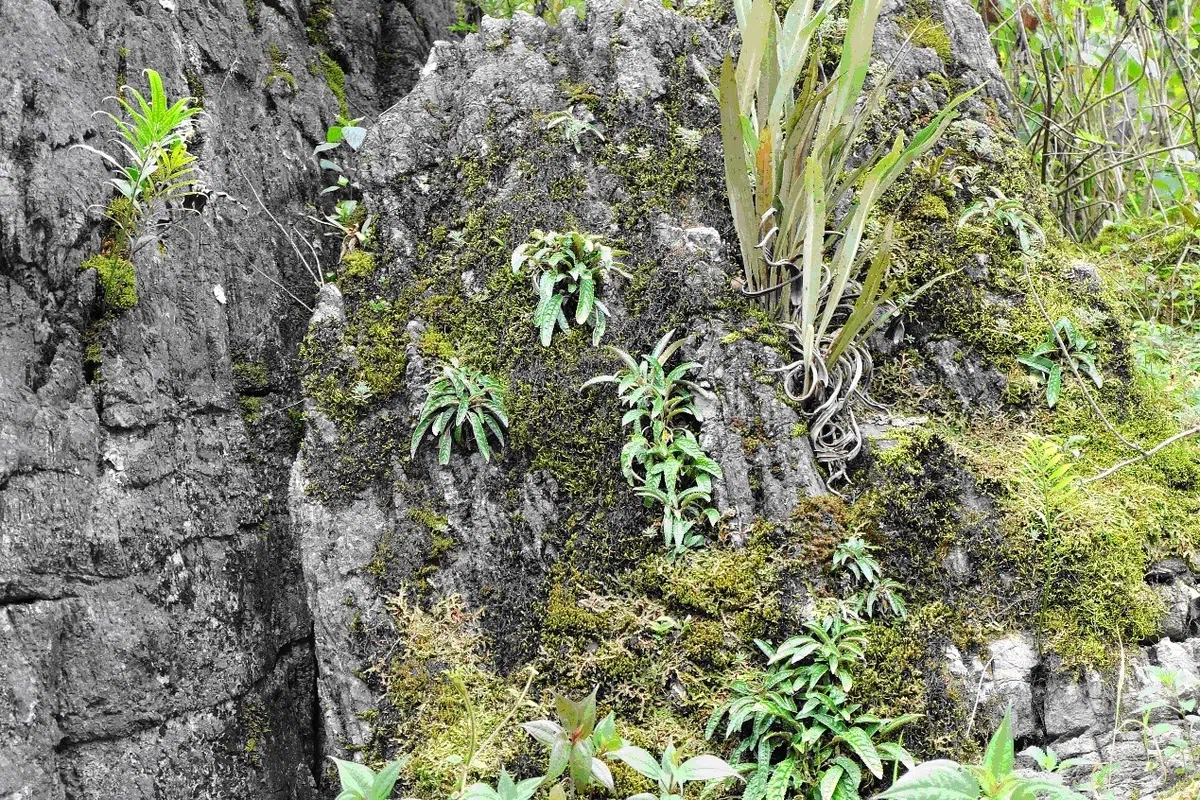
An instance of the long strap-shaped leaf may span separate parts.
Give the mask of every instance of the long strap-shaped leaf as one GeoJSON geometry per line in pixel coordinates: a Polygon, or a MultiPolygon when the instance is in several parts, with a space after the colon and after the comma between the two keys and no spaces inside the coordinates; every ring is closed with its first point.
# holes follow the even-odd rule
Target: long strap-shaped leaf
{"type": "Polygon", "coordinates": [[[735,71],[731,57],[727,56],[722,67],[721,82],[721,126],[725,165],[726,183],[731,212],[740,243],[747,284],[751,290],[761,285],[761,269],[757,261],[753,245],[756,240],[758,227],[749,175],[745,146],[741,132],[741,116],[738,105],[738,86],[735,71]]]}

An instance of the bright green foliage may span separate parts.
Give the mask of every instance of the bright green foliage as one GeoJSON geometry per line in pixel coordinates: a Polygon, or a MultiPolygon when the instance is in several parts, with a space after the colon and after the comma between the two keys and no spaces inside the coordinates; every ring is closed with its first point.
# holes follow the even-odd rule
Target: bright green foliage
{"type": "Polygon", "coordinates": [[[658,783],[658,794],[640,793],[632,796],[627,800],[682,800],[685,792],[684,785],[690,782],[703,782],[708,784],[701,796],[709,794],[718,782],[740,777],[737,771],[725,761],[713,755],[698,755],[681,762],[673,744],[668,744],[660,759],[656,759],[644,749],[629,745],[624,746],[612,753],[610,757],[621,761],[645,777],[658,783]]]}
{"type": "Polygon", "coordinates": [[[882,611],[885,606],[898,618],[902,618],[907,614],[902,594],[903,585],[892,579],[883,577],[879,562],[872,554],[874,547],[858,536],[853,536],[838,544],[832,559],[833,572],[843,571],[848,573],[859,588],[849,599],[848,606],[855,616],[875,617],[877,607],[882,611]]]}
{"type": "Polygon", "coordinates": [[[530,240],[515,249],[511,259],[512,271],[518,273],[527,266],[534,271],[533,280],[539,299],[534,315],[534,323],[539,329],[543,347],[549,347],[556,324],[564,333],[569,331],[570,318],[577,324],[587,324],[593,327],[592,341],[595,346],[602,338],[610,312],[596,296],[597,286],[613,272],[630,278],[614,257],[617,253],[597,237],[578,232],[562,233],[535,230],[530,233],[530,240]],[[568,302],[574,300],[574,309],[568,318],[568,302]]]}
{"type": "Polygon", "coordinates": [[[154,198],[171,199],[189,192],[195,179],[194,156],[188,153],[186,142],[191,130],[190,119],[201,110],[191,106],[192,98],[185,97],[169,104],[159,73],[148,69],[146,73],[150,90],[149,101],[132,86],[121,87],[132,99],[116,98],[128,120],[104,112],[117,128],[119,136],[117,143],[128,159],[126,164],[108,154],[86,145],[76,145],[101,156],[110,166],[114,174],[111,183],[121,195],[140,205],[154,198]]]}
{"type": "Polygon", "coordinates": [[[440,365],[442,375],[426,385],[427,398],[420,414],[411,440],[410,455],[415,455],[423,437],[429,432],[438,439],[438,462],[443,465],[448,463],[453,441],[463,445],[465,440],[464,425],[468,428],[485,461],[490,460],[492,452],[488,439],[488,431],[503,445],[504,441],[503,430],[508,427],[508,419],[504,404],[504,387],[494,379],[462,365],[455,359],[440,365]]]}
{"type": "Polygon", "coordinates": [[[551,783],[567,772],[575,789],[582,792],[592,785],[600,785],[611,791],[614,787],[611,772],[601,757],[620,748],[621,742],[615,731],[615,716],[611,713],[596,725],[596,690],[581,701],[573,701],[560,695],[555,697],[555,707],[559,721],[541,720],[522,723],[521,727],[536,740],[549,749],[549,763],[544,781],[551,783]]]}
{"type": "Polygon", "coordinates": [[[1045,244],[1045,233],[1027,209],[1024,201],[1014,198],[1010,199],[998,188],[992,187],[993,196],[981,199],[968,207],[960,217],[958,223],[960,227],[966,224],[976,217],[981,217],[999,230],[1007,230],[1017,238],[1022,253],[1031,254],[1043,248],[1045,244]]]}
{"type": "Polygon", "coordinates": [[[377,773],[364,765],[354,762],[333,758],[336,763],[342,790],[335,800],[387,800],[391,797],[392,789],[408,759],[398,759],[389,763],[377,773]]]}
{"type": "Polygon", "coordinates": [[[1065,449],[1050,438],[1027,434],[1028,444],[1024,453],[1019,475],[1019,496],[1039,521],[1045,534],[1050,537],[1057,531],[1059,522],[1078,504],[1079,487],[1072,464],[1065,449]]]}
{"type": "Polygon", "coordinates": [[[543,775],[523,780],[519,782],[514,782],[506,769],[502,769],[496,788],[480,783],[473,784],[467,788],[463,795],[462,800],[530,800],[545,781],[543,775]]]}
{"type": "Polygon", "coordinates": [[[336,174],[336,182],[322,190],[321,195],[345,190],[356,190],[361,188],[356,177],[356,156],[366,137],[367,130],[360,126],[362,118],[350,119],[340,115],[336,124],[327,129],[326,141],[316,146],[313,151],[315,156],[319,156],[319,165],[322,169],[336,174]],[[350,161],[344,166],[333,159],[332,155],[323,155],[341,149],[344,144],[350,151],[350,161]]]}
{"type": "Polygon", "coordinates": [[[1044,340],[1030,353],[1018,358],[1018,362],[1029,368],[1041,383],[1045,383],[1045,395],[1048,407],[1055,408],[1061,394],[1063,378],[1063,365],[1058,362],[1062,355],[1060,344],[1065,345],[1074,367],[1088,376],[1099,389],[1104,381],[1095,363],[1096,342],[1086,338],[1067,317],[1063,317],[1048,331],[1044,340]]]}
{"type": "Polygon", "coordinates": [[[80,269],[95,269],[105,305],[114,310],[126,310],[136,305],[138,301],[135,270],[133,264],[127,259],[115,254],[108,255],[94,255],[80,265],[80,269]]]}
{"type": "Polygon", "coordinates": [[[693,431],[683,426],[701,422],[701,414],[694,404],[692,392],[704,391],[685,377],[700,364],[687,361],[667,373],[665,365],[684,342],[670,342],[675,331],[670,331],[639,362],[620,348],[610,348],[627,366],[616,374],[593,377],[583,387],[606,382],[616,383],[622,402],[630,407],[623,417],[621,425],[633,425],[633,433],[621,453],[623,475],[648,507],[656,502],[663,507],[662,527],[665,544],[676,556],[703,543],[703,537],[693,529],[702,518],[714,526],[720,521],[720,513],[712,506],[712,480],[723,476],[720,466],[706,454],[693,431]]]}
{"type": "Polygon", "coordinates": [[[589,122],[579,118],[570,110],[561,110],[547,114],[545,128],[548,132],[557,128],[561,131],[563,139],[571,143],[577,153],[582,153],[582,139],[585,134],[590,134],[603,143],[606,138],[589,122]]]}
{"type": "Polygon", "coordinates": [[[747,681],[734,682],[730,699],[714,711],[705,734],[714,735],[723,717],[728,717],[723,737],[741,736],[733,758],[748,756],[752,759],[735,765],[741,770],[752,770],[742,800],[782,800],[791,793],[828,800],[833,797],[858,800],[864,767],[876,779],[883,777],[883,765],[888,761],[913,766],[913,759],[900,744],[885,739],[920,716],[909,714],[891,720],[864,713],[860,704],[850,702],[847,694],[853,686],[852,667],[863,659],[865,641],[863,624],[831,615],[806,623],[806,633],[787,640],[777,649],[762,641],[756,643],[768,658],[767,670],[747,681]]]}
{"type": "Polygon", "coordinates": [[[1046,773],[1031,777],[1022,777],[1014,772],[1014,748],[1010,708],[999,727],[991,738],[981,764],[963,765],[947,759],[930,761],[911,769],[891,787],[877,796],[876,800],[992,800],[1032,800],[1037,797],[1052,800],[1084,800],[1083,796],[1064,786],[1059,775],[1046,773]]]}
{"type": "Polygon", "coordinates": [[[1016,102],[1017,131],[1032,152],[1043,182],[1050,188],[1054,208],[1066,232],[1082,242],[1094,237],[1106,221],[1153,215],[1171,221],[1195,219],[1200,178],[1195,169],[1197,115],[1195,84],[1197,62],[1193,45],[1200,28],[1195,0],[1156,5],[1065,0],[1036,4],[1020,0],[996,0],[989,5],[992,39],[1016,102]]]}
{"type": "Polygon", "coordinates": [[[853,146],[887,91],[888,76],[881,76],[863,104],[858,101],[869,70],[873,36],[883,0],[853,0],[836,80],[823,78],[818,59],[809,52],[815,32],[837,3],[829,0],[816,10],[812,0],[794,0],[781,21],[771,0],[734,0],[742,44],[736,67],[731,57],[724,59],[719,89],[727,190],[743,262],[746,294],[758,299],[793,332],[799,359],[785,371],[785,391],[814,415],[809,434],[818,459],[831,469],[831,478],[845,477],[846,464],[859,453],[863,441],[850,406],[851,397],[864,396],[871,369],[870,355],[861,347],[889,293],[880,291],[891,260],[891,225],[874,240],[867,239],[867,225],[884,193],[912,162],[930,150],[951,122],[953,111],[968,95],[959,95],[907,143],[901,131],[890,148],[882,147],[853,168],[849,160],[853,146]]]}

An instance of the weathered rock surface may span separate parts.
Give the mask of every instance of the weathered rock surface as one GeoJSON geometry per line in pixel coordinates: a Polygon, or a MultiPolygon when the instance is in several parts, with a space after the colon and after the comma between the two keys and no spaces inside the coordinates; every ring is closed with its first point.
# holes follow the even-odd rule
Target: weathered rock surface
{"type": "MultiPolygon", "coordinates": [[[[952,648],[948,656],[969,704],[977,710],[976,722],[988,730],[996,725],[1007,707],[1012,709],[1014,733],[1020,747],[1034,745],[1053,750],[1060,760],[1077,759],[1080,764],[1068,770],[1070,780],[1086,782],[1100,765],[1112,765],[1104,789],[1119,797],[1151,797],[1187,774],[1193,764],[1185,752],[1164,759],[1162,764],[1148,770],[1147,764],[1158,765],[1160,753],[1170,741],[1195,736],[1195,723],[1186,721],[1179,709],[1181,701],[1194,696],[1200,681],[1200,636],[1176,642],[1167,637],[1150,646],[1130,648],[1124,663],[1107,675],[1088,668],[1079,674],[1059,670],[1053,658],[1042,656],[1032,635],[1021,632],[993,641],[985,653],[964,664],[960,653],[952,648]],[[1146,736],[1142,708],[1151,707],[1147,724],[1164,726],[1146,736]]],[[[1028,750],[1020,755],[1023,768],[1037,767],[1028,750]]]]}
{"type": "Polygon", "coordinates": [[[445,28],[452,3],[340,2],[317,46],[305,36],[309,4],[35,1],[0,4],[0,525],[0,798],[310,797],[314,756],[312,632],[297,552],[284,505],[295,436],[285,410],[297,388],[288,366],[306,312],[275,284],[311,297],[298,262],[253,198],[256,193],[288,225],[322,184],[309,154],[338,109],[335,96],[309,68],[322,48],[341,64],[351,108],[368,114],[407,88],[433,37],[445,28]],[[171,95],[196,94],[205,106],[191,150],[199,157],[209,201],[200,216],[179,213],[159,246],[145,246],[136,257],[139,305],[118,317],[99,319],[95,274],[77,268],[100,245],[100,212],[111,192],[101,159],[72,145],[102,146],[112,125],[94,113],[123,79],[144,90],[143,66],[159,70],[171,95]]]}

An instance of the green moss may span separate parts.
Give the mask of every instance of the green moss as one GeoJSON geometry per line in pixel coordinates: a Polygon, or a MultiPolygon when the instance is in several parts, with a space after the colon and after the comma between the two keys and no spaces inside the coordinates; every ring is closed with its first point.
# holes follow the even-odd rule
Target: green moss
{"type": "Polygon", "coordinates": [[[116,255],[106,255],[98,254],[87,259],[80,266],[81,270],[95,269],[105,306],[115,311],[123,311],[134,307],[138,302],[134,264],[126,258],[116,255]]]}
{"type": "Polygon", "coordinates": [[[978,743],[965,735],[969,712],[947,668],[945,652],[961,622],[957,614],[944,604],[934,603],[911,610],[907,619],[894,623],[873,622],[866,627],[865,663],[856,671],[852,700],[863,704],[868,713],[892,718],[911,713],[922,715],[917,722],[904,728],[904,745],[920,760],[935,757],[974,759],[979,750],[978,743]]]}
{"type": "Polygon", "coordinates": [[[935,195],[930,194],[924,196],[914,203],[911,209],[912,216],[922,219],[937,221],[945,221],[949,219],[949,213],[946,203],[942,198],[935,195]]]}
{"type": "Polygon", "coordinates": [[[318,54],[318,61],[313,65],[316,72],[323,76],[326,85],[337,101],[340,114],[344,117],[349,116],[349,109],[346,91],[344,71],[340,64],[327,53],[323,51],[318,54]]]}
{"type": "Polygon", "coordinates": [[[295,78],[289,67],[286,57],[277,43],[271,41],[267,46],[267,52],[269,63],[269,70],[263,86],[269,88],[279,81],[287,86],[291,93],[295,93],[297,86],[295,78]]]}
{"type": "Polygon", "coordinates": [[[444,533],[449,530],[449,522],[447,517],[439,514],[427,508],[411,508],[407,511],[406,515],[409,520],[420,524],[427,528],[432,532],[439,533],[444,533]]]}
{"type": "Polygon", "coordinates": [[[185,78],[190,95],[193,99],[193,106],[200,108],[204,108],[206,91],[201,74],[189,69],[185,71],[185,78]]]}
{"type": "Polygon", "coordinates": [[[375,254],[367,250],[358,249],[347,253],[342,260],[342,270],[348,278],[360,281],[370,277],[375,271],[375,254]]]}
{"type": "Polygon", "coordinates": [[[252,424],[256,422],[261,418],[263,401],[261,397],[249,395],[240,395],[238,398],[238,403],[241,409],[244,421],[248,424],[252,424]]]}
{"type": "Polygon", "coordinates": [[[269,384],[269,375],[265,363],[240,360],[235,360],[232,366],[233,374],[248,388],[260,390],[267,388],[269,384]]]}
{"type": "Polygon", "coordinates": [[[917,47],[934,49],[942,62],[948,65],[952,62],[952,45],[950,37],[944,25],[930,17],[904,17],[898,21],[902,29],[911,36],[911,43],[917,47]]]}
{"type": "Polygon", "coordinates": [[[310,43],[319,46],[327,46],[330,42],[329,29],[335,18],[334,5],[334,0],[310,0],[306,28],[306,32],[310,43]]]}
{"type": "Polygon", "coordinates": [[[243,0],[246,12],[247,20],[253,30],[257,30],[259,24],[260,4],[260,0],[243,0]]]}

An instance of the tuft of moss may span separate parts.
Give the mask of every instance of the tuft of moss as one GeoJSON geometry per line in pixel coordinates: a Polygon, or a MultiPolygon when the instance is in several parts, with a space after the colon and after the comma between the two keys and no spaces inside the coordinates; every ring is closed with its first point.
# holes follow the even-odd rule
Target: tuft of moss
{"type": "Polygon", "coordinates": [[[350,116],[345,84],[345,74],[341,65],[326,52],[322,51],[318,54],[318,60],[310,70],[323,76],[326,85],[337,101],[340,113],[343,117],[350,116]]]}
{"type": "Polygon", "coordinates": [[[289,67],[286,56],[276,42],[270,42],[267,46],[267,52],[269,63],[269,71],[263,85],[268,88],[281,81],[294,94],[297,88],[296,80],[289,67]]]}
{"type": "Polygon", "coordinates": [[[104,304],[110,309],[117,311],[124,311],[137,305],[136,276],[133,262],[117,254],[97,254],[84,261],[80,266],[80,270],[95,269],[100,287],[104,304]]]}
{"type": "Polygon", "coordinates": [[[950,65],[953,56],[951,39],[944,25],[931,17],[906,17],[898,21],[902,30],[911,37],[911,43],[917,47],[933,49],[944,64],[950,65]]]}
{"type": "Polygon", "coordinates": [[[949,211],[945,201],[937,195],[927,194],[922,197],[912,205],[911,212],[914,217],[932,221],[945,221],[949,219],[949,211]]]}
{"type": "Polygon", "coordinates": [[[243,0],[246,12],[247,20],[253,30],[257,30],[259,25],[260,4],[260,0],[243,0]]]}
{"type": "Polygon", "coordinates": [[[259,390],[266,389],[269,384],[269,376],[266,365],[261,362],[235,360],[232,366],[234,376],[245,384],[247,388],[259,390]]]}
{"type": "Polygon", "coordinates": [[[362,280],[368,278],[374,273],[376,266],[375,255],[371,252],[361,249],[357,249],[346,254],[341,261],[344,274],[348,277],[355,280],[362,280]]]}
{"type": "Polygon", "coordinates": [[[261,418],[262,412],[262,398],[258,396],[248,395],[240,395],[238,398],[238,403],[241,409],[244,421],[248,424],[256,423],[261,418]]]}
{"type": "Polygon", "coordinates": [[[334,0],[310,0],[306,28],[306,33],[311,43],[318,46],[327,46],[330,42],[329,29],[335,19],[334,0]]]}

